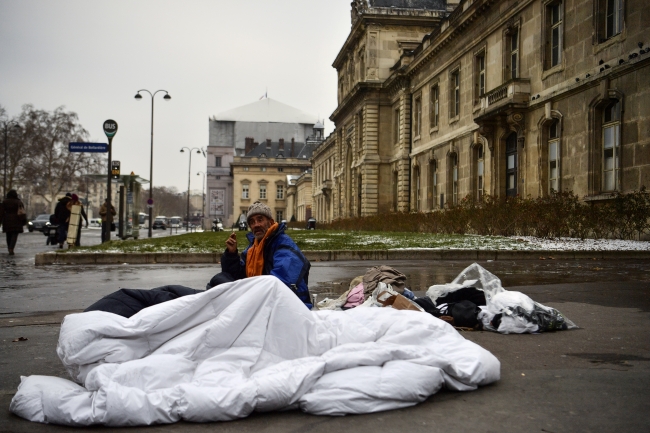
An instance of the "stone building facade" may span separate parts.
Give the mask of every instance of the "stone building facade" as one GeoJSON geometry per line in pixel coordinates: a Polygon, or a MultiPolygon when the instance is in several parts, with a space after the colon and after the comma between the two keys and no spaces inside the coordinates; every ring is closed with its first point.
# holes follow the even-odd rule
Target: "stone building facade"
{"type": "MultiPolygon", "coordinates": [[[[428,211],[458,202],[467,196],[478,199],[487,194],[499,197],[548,195],[551,190],[570,190],[587,201],[607,200],[615,191],[628,192],[650,184],[650,89],[644,85],[650,75],[650,41],[647,24],[650,13],[641,0],[463,0],[451,13],[445,12],[413,49],[400,51],[394,44],[390,50],[400,58],[388,67],[389,73],[374,84],[374,90],[359,96],[359,83],[342,99],[331,118],[336,124],[333,193],[343,205],[334,208],[334,218],[393,210],[408,211],[428,211]],[[369,105],[372,99],[379,108],[373,111],[369,105]]],[[[351,56],[348,44],[364,22],[370,29],[378,14],[364,0],[353,3],[367,6],[353,25],[352,32],[334,64],[346,84],[356,74],[339,59],[351,56]]],[[[393,8],[384,17],[399,16],[400,8],[393,8]]],[[[315,154],[329,157],[326,149],[315,154]]],[[[316,214],[322,212],[316,200],[316,214]]],[[[314,167],[322,163],[315,157],[314,167]]]]}
{"type": "MultiPolygon", "coordinates": [[[[288,220],[295,215],[298,220],[297,208],[298,202],[296,193],[288,190],[297,186],[290,181],[299,179],[303,173],[311,170],[311,159],[314,149],[322,140],[313,140],[313,136],[309,136],[307,142],[302,143],[280,139],[274,142],[268,139],[259,144],[251,136],[245,140],[245,156],[235,156],[232,163],[234,207],[235,220],[247,212],[249,206],[257,200],[265,203],[271,208],[273,216],[276,221],[288,220]]],[[[317,137],[322,136],[322,130],[317,130],[317,137]]],[[[311,181],[308,192],[311,196],[311,181]]]]}
{"type": "Polygon", "coordinates": [[[314,125],[318,123],[317,117],[270,98],[264,98],[255,102],[220,113],[209,119],[209,138],[206,186],[206,205],[205,214],[210,219],[221,218],[228,227],[239,217],[239,211],[235,203],[236,190],[231,169],[235,156],[245,157],[247,138],[262,140],[278,137],[304,144],[308,138],[313,135],[314,125]]]}
{"type": "Polygon", "coordinates": [[[336,134],[330,134],[314,151],[312,159],[312,165],[313,169],[312,176],[312,189],[313,199],[312,216],[321,222],[331,222],[334,218],[334,202],[332,193],[334,182],[334,175],[336,160],[336,134]]]}
{"type": "Polygon", "coordinates": [[[312,217],[312,170],[310,169],[306,171],[297,179],[295,184],[296,188],[296,208],[295,213],[296,221],[306,221],[312,217]]]}

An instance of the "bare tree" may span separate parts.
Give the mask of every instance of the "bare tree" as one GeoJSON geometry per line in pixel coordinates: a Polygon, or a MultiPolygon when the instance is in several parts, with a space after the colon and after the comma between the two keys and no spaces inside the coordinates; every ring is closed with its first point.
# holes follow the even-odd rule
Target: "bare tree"
{"type": "Polygon", "coordinates": [[[89,133],[79,124],[77,114],[73,112],[66,112],[64,107],[60,107],[51,112],[36,109],[30,104],[25,104],[18,120],[22,128],[21,138],[15,144],[14,149],[16,156],[20,162],[16,169],[16,173],[22,181],[33,186],[33,194],[42,197],[50,206],[50,212],[54,210],[57,196],[67,187],[76,184],[81,174],[86,173],[89,168],[95,165],[90,154],[68,152],[68,142],[81,142],[87,139],[89,133]]]}
{"type": "Polygon", "coordinates": [[[9,119],[4,108],[0,105],[0,142],[2,145],[2,151],[0,151],[0,166],[3,171],[2,182],[4,182],[5,175],[4,170],[7,170],[6,176],[7,180],[7,191],[13,188],[14,181],[20,168],[20,165],[22,149],[17,145],[22,131],[18,128],[14,127],[18,119],[9,119]],[[5,161],[5,154],[8,159],[5,161]],[[6,144],[7,148],[3,148],[6,144]],[[5,131],[7,135],[5,138],[5,131]]]}
{"type": "MultiPolygon", "coordinates": [[[[179,194],[177,189],[174,187],[166,187],[154,187],[153,191],[154,209],[154,216],[163,215],[167,217],[185,215],[186,201],[182,194],[179,194]]],[[[148,191],[143,190],[141,195],[143,208],[144,206],[145,208],[148,197],[148,191]]]]}

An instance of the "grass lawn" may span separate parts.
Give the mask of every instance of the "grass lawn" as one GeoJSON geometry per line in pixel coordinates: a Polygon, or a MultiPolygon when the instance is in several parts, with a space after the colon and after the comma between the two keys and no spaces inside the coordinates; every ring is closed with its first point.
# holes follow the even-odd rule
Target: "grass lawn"
{"type": "MultiPolygon", "coordinates": [[[[527,242],[506,237],[497,237],[466,235],[448,235],[396,232],[367,232],[361,231],[347,232],[324,230],[309,231],[305,230],[288,230],[287,233],[303,251],[328,250],[374,250],[431,248],[442,249],[466,249],[507,250],[526,249],[527,242]]],[[[94,247],[82,247],[64,251],[72,253],[79,252],[170,252],[207,253],[222,252],[225,248],[225,242],[230,233],[230,231],[194,233],[158,238],[142,238],[138,240],[112,241],[94,247]]],[[[248,244],[244,232],[237,232],[240,252],[248,244]]]]}

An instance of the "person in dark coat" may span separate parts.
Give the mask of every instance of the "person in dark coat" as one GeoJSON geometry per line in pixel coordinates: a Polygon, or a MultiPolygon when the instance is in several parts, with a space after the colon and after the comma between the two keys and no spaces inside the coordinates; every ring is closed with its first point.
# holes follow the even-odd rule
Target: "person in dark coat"
{"type": "Polygon", "coordinates": [[[5,199],[0,206],[0,222],[2,225],[2,231],[6,233],[6,237],[9,255],[14,255],[14,251],[17,241],[18,235],[24,231],[23,228],[27,221],[24,205],[21,200],[19,200],[16,190],[9,190],[5,199]]]}
{"type": "Polygon", "coordinates": [[[102,228],[101,239],[102,243],[110,240],[110,236],[111,228],[116,212],[114,207],[111,203],[110,205],[107,197],[104,203],[100,208],[99,214],[100,214],[102,221],[102,228]]]}
{"type": "Polygon", "coordinates": [[[214,276],[207,285],[205,289],[227,282],[260,275],[273,275],[279,279],[311,310],[312,304],[308,288],[308,276],[311,265],[295,243],[285,232],[286,225],[282,223],[278,224],[273,220],[271,210],[266,204],[257,201],[250,206],[247,215],[247,221],[251,231],[247,236],[248,245],[241,254],[238,254],[236,233],[234,231],[226,242],[226,249],[221,258],[222,272],[214,276]]]}
{"type": "Polygon", "coordinates": [[[63,244],[66,240],[67,236],[70,213],[70,209],[66,206],[71,199],[72,195],[71,193],[67,193],[64,197],[60,199],[55,208],[54,214],[58,227],[57,231],[58,237],[59,248],[63,248],[63,244]]]}

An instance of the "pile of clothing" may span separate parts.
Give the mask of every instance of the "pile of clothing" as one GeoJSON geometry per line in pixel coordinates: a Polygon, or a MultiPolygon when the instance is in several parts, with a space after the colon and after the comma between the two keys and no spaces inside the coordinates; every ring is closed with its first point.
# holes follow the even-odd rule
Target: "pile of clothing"
{"type": "Polygon", "coordinates": [[[504,334],[515,333],[534,333],[564,330],[578,328],[575,324],[556,309],[542,305],[521,292],[504,290],[501,280],[475,262],[462,271],[451,283],[429,287],[425,297],[418,298],[405,286],[406,276],[400,272],[388,266],[371,267],[364,276],[355,278],[351,284],[351,288],[337,299],[326,299],[316,304],[319,309],[328,310],[342,310],[358,307],[388,307],[400,310],[414,310],[428,313],[449,323],[459,329],[468,330],[488,330],[504,334]]]}

